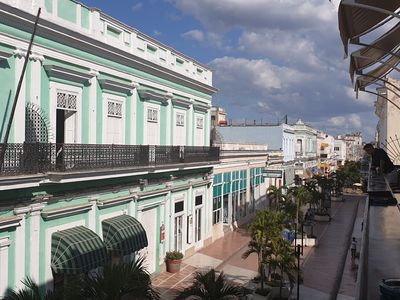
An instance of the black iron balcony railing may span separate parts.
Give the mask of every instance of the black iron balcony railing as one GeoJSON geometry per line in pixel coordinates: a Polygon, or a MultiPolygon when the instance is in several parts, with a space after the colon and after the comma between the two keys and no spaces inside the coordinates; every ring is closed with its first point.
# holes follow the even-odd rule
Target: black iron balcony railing
{"type": "Polygon", "coordinates": [[[102,169],[124,168],[135,167],[151,167],[175,164],[192,163],[211,162],[219,160],[219,147],[179,146],[137,145],[93,144],[66,144],[44,143],[23,143],[21,144],[0,144],[0,153],[4,154],[4,162],[1,167],[0,172],[0,176],[9,176],[27,174],[33,174],[51,172],[69,172],[102,169]]]}

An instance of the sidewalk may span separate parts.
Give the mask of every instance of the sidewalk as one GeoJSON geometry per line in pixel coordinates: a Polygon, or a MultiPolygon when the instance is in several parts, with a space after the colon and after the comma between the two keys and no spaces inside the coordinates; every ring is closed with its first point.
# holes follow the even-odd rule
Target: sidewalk
{"type": "Polygon", "coordinates": [[[189,286],[192,282],[193,274],[197,271],[207,270],[213,268],[221,270],[222,265],[241,250],[246,248],[246,247],[251,238],[246,234],[245,230],[240,229],[234,232],[230,232],[207,247],[206,247],[193,255],[183,260],[180,272],[175,274],[164,272],[156,275],[152,281],[153,284],[161,294],[161,299],[166,300],[174,299],[174,295],[178,292],[189,286]]]}
{"type": "MultiPolygon", "coordinates": [[[[307,300],[319,300],[330,299],[331,294],[335,292],[335,285],[337,289],[342,279],[339,299],[352,299],[352,290],[354,283],[354,277],[349,269],[349,260],[346,261],[343,279],[342,277],[340,265],[346,257],[348,252],[347,239],[353,232],[353,219],[357,217],[354,229],[354,235],[359,229],[363,205],[356,211],[358,201],[362,200],[362,196],[348,196],[344,202],[332,202],[332,222],[317,222],[313,232],[318,238],[320,247],[305,247],[300,261],[304,275],[304,283],[300,287],[300,299],[307,300]]],[[[213,268],[224,272],[227,278],[241,284],[249,285],[250,280],[257,275],[257,257],[254,253],[244,260],[240,257],[246,249],[250,238],[242,228],[237,231],[228,233],[222,238],[183,261],[181,272],[177,274],[163,273],[156,275],[153,280],[153,285],[161,292],[161,299],[169,300],[173,299],[177,292],[192,284],[193,272],[206,270],[213,268]]],[[[261,297],[252,299],[264,299],[261,297]]]]}

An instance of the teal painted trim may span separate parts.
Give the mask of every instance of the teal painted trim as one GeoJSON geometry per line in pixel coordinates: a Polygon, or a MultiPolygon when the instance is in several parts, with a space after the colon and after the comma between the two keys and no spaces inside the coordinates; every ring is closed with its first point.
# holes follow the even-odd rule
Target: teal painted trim
{"type": "Polygon", "coordinates": [[[53,11],[53,7],[52,2],[54,1],[50,0],[45,0],[45,8],[48,13],[52,13],[53,11]]]}
{"type": "Polygon", "coordinates": [[[90,10],[87,8],[83,6],[81,6],[81,26],[84,28],[89,29],[90,23],[90,10]]]}
{"type": "Polygon", "coordinates": [[[81,140],[83,144],[88,144],[89,142],[89,125],[90,127],[89,120],[89,112],[90,90],[90,86],[86,84],[83,88],[82,93],[81,114],[81,120],[82,124],[81,129],[81,140]]]}
{"type": "Polygon", "coordinates": [[[97,89],[96,96],[97,94],[96,105],[96,143],[101,145],[102,141],[103,129],[103,97],[102,90],[98,81],[96,80],[97,89]]]}
{"type": "Polygon", "coordinates": [[[55,77],[50,77],[50,81],[51,81],[67,85],[82,88],[84,87],[84,84],[83,84],[76,82],[63,79],[55,77]]]}
{"type": "Polygon", "coordinates": [[[160,271],[160,261],[159,256],[160,258],[160,225],[161,227],[160,221],[161,215],[160,206],[161,205],[157,206],[157,212],[156,237],[156,269],[156,273],[159,273],[160,271]]]}
{"type": "Polygon", "coordinates": [[[12,53],[16,48],[10,45],[6,44],[4,44],[0,43],[0,50],[8,53],[12,54],[12,53]]]}
{"type": "Polygon", "coordinates": [[[98,80],[102,80],[103,79],[115,81],[124,84],[131,84],[131,81],[125,78],[120,77],[116,76],[106,73],[101,72],[98,77],[98,80]]]}
{"type": "MultiPolygon", "coordinates": [[[[9,236],[11,243],[8,250],[8,277],[8,286],[12,288],[13,286],[14,288],[16,283],[15,280],[15,272],[16,252],[16,247],[15,242],[16,236],[15,227],[13,231],[9,231],[9,236]]],[[[17,258],[20,259],[22,258],[17,258]]]]}
{"type": "Polygon", "coordinates": [[[125,144],[129,145],[132,144],[131,137],[132,129],[131,120],[133,116],[131,115],[132,105],[132,95],[127,95],[125,103],[126,103],[125,110],[125,144]]]}
{"type": "Polygon", "coordinates": [[[72,1],[68,0],[58,0],[58,6],[57,13],[58,17],[59,17],[65,20],[72,22],[76,24],[77,23],[76,8],[76,3],[72,1]]]}
{"type": "MultiPolygon", "coordinates": [[[[119,70],[161,84],[174,89],[200,97],[205,100],[211,101],[212,97],[211,94],[207,94],[170,81],[134,68],[127,66],[129,65],[120,64],[112,60],[95,55],[69,46],[64,43],[57,42],[38,36],[35,39],[35,44],[55,49],[57,51],[63,52],[68,55],[79,57],[105,66],[110,68],[119,70]]],[[[0,24],[0,31],[8,34],[11,36],[29,41],[31,34],[10,26],[4,24],[0,24]]]]}
{"type": "Polygon", "coordinates": [[[115,90],[104,89],[103,87],[102,91],[105,93],[106,93],[122,97],[126,98],[127,96],[127,94],[121,92],[113,91],[115,90]]]}
{"type": "Polygon", "coordinates": [[[40,103],[41,109],[49,118],[50,114],[50,82],[46,72],[43,67],[41,70],[41,94],[40,103]]]}
{"type": "Polygon", "coordinates": [[[128,209],[127,205],[125,202],[124,204],[112,206],[111,207],[103,208],[99,209],[99,217],[103,215],[106,215],[110,213],[118,212],[119,211],[122,215],[122,210],[128,209]]]}
{"type": "Polygon", "coordinates": [[[31,249],[30,244],[30,237],[31,223],[31,219],[30,217],[26,217],[25,222],[25,276],[28,276],[30,273],[30,253],[31,249]]]}
{"type": "Polygon", "coordinates": [[[161,105],[160,108],[160,145],[166,145],[167,141],[166,142],[167,130],[167,125],[168,127],[167,120],[167,110],[165,105],[161,105]]]}
{"type": "Polygon", "coordinates": [[[144,109],[144,102],[140,100],[139,94],[138,96],[137,94],[136,101],[136,145],[140,145],[144,143],[144,126],[145,122],[144,109]]]}
{"type": "Polygon", "coordinates": [[[70,63],[71,62],[64,61],[50,57],[46,56],[45,59],[45,65],[52,65],[62,67],[71,70],[84,73],[88,73],[90,70],[91,69],[82,66],[70,63]]]}
{"type": "MultiPolygon", "coordinates": [[[[0,76],[1,80],[0,89],[0,113],[0,132],[1,142],[3,142],[4,137],[7,126],[9,120],[12,107],[14,99],[15,87],[15,57],[11,57],[7,60],[0,61],[0,76]]],[[[9,141],[13,141],[11,134],[9,141]]]]}

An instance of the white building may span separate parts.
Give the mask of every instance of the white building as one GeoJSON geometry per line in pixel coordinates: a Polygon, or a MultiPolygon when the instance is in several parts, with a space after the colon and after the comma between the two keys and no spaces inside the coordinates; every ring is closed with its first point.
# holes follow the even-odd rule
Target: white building
{"type": "MultiPolygon", "coordinates": [[[[400,98],[395,94],[394,87],[388,84],[385,85],[389,88],[380,88],[377,90],[379,95],[375,104],[375,113],[379,119],[377,126],[377,145],[381,148],[385,149],[389,156],[395,164],[400,165],[400,108],[400,98]]],[[[400,81],[388,77],[387,81],[398,88],[400,87],[400,81]]],[[[397,95],[398,91],[396,91],[397,95]]]]}

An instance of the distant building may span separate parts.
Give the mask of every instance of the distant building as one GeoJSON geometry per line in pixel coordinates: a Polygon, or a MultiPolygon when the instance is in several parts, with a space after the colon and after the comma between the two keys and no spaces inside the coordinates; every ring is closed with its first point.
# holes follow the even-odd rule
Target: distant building
{"type": "Polygon", "coordinates": [[[350,161],[356,161],[360,160],[363,156],[362,141],[362,136],[360,132],[355,132],[357,133],[352,133],[343,135],[339,135],[336,139],[337,140],[341,140],[345,142],[346,146],[346,156],[345,160],[350,161]]]}
{"type": "Polygon", "coordinates": [[[313,168],[317,167],[318,163],[317,154],[317,130],[306,124],[300,119],[293,125],[292,124],[295,134],[295,146],[296,174],[303,178],[307,173],[311,175],[313,168]]]}
{"type": "Polygon", "coordinates": [[[318,131],[317,140],[317,148],[318,166],[323,172],[328,173],[334,171],[336,167],[336,162],[334,159],[334,141],[335,141],[334,137],[324,132],[320,131],[318,131]]]}
{"type": "Polygon", "coordinates": [[[214,105],[211,109],[211,125],[215,127],[216,126],[222,126],[227,125],[227,119],[226,117],[227,115],[223,107],[214,107],[214,105]]]}
{"type": "Polygon", "coordinates": [[[286,124],[280,124],[278,125],[253,125],[231,126],[218,127],[216,133],[216,138],[214,145],[238,143],[240,144],[253,145],[262,144],[268,147],[268,151],[281,153],[282,157],[281,167],[275,164],[273,167],[282,171],[282,185],[286,185],[289,186],[294,184],[295,141],[295,132],[293,126],[286,124]]]}
{"type": "Polygon", "coordinates": [[[338,167],[344,165],[344,164],[346,160],[346,143],[344,140],[340,139],[335,139],[334,142],[334,149],[333,158],[336,162],[336,164],[338,167]]]}
{"type": "MultiPolygon", "coordinates": [[[[378,96],[375,105],[375,113],[379,119],[376,130],[377,130],[377,140],[376,140],[378,147],[385,149],[390,157],[394,162],[396,164],[400,164],[400,109],[395,106],[394,104],[400,107],[400,98],[395,93],[388,83],[384,84],[390,88],[383,87],[376,90],[380,96],[378,96]]],[[[400,89],[400,81],[388,77],[387,81],[400,89]]]]}

